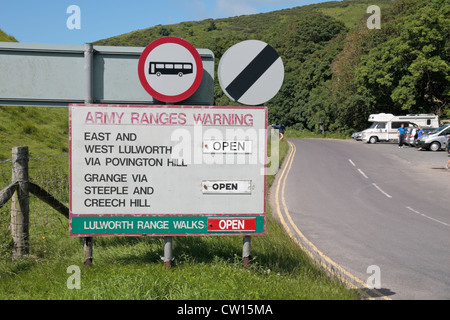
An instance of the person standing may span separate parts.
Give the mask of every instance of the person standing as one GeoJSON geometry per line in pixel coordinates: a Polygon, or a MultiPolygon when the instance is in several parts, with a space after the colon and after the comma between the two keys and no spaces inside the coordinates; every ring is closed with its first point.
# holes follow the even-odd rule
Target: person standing
{"type": "Polygon", "coordinates": [[[405,131],[404,124],[402,123],[400,128],[398,128],[398,146],[399,148],[403,148],[403,144],[405,135],[405,131]]]}
{"type": "MultiPolygon", "coordinates": [[[[423,132],[422,126],[419,125],[418,130],[419,128],[418,132],[416,140],[415,138],[415,143],[413,144],[417,145],[416,144],[417,139],[418,139],[422,136],[424,131],[423,132]]],[[[417,150],[421,150],[423,148],[421,147],[417,150]]]]}
{"type": "Polygon", "coordinates": [[[280,135],[280,139],[281,141],[284,137],[284,134],[286,130],[285,126],[286,125],[282,124],[281,123],[279,131],[280,135]]]}
{"type": "Polygon", "coordinates": [[[418,138],[420,138],[423,134],[424,131],[421,125],[419,125],[418,130],[419,128],[418,133],[418,138]]]}
{"type": "Polygon", "coordinates": [[[278,129],[279,130],[280,138],[280,142],[284,137],[284,133],[286,129],[285,128],[284,124],[278,125],[273,124],[272,126],[274,129],[278,129]]]}

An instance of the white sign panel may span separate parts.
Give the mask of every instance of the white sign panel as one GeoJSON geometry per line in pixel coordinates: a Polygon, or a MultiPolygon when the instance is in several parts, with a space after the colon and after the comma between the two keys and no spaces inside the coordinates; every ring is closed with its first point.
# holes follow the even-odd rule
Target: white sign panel
{"type": "MultiPolygon", "coordinates": [[[[86,219],[94,217],[116,217],[114,221],[108,220],[107,226],[122,226],[129,217],[227,216],[265,216],[265,182],[267,107],[228,107],[97,105],[70,105],[70,211],[73,227],[86,228],[76,234],[86,233],[86,229],[103,226],[99,220],[91,221],[86,219]],[[204,144],[213,146],[216,142],[220,152],[208,152],[204,144]]],[[[151,221],[135,221],[134,227],[144,225],[151,221]]],[[[251,222],[256,224],[257,228],[265,223],[255,218],[251,222]]],[[[205,222],[196,224],[206,227],[216,225],[205,222]]],[[[128,231],[121,229],[122,234],[128,231]]]]}
{"type": "Polygon", "coordinates": [[[224,140],[206,140],[203,144],[203,153],[228,153],[233,154],[252,153],[252,141],[248,140],[244,140],[238,141],[232,140],[228,141],[224,140]]]}
{"type": "Polygon", "coordinates": [[[240,193],[244,194],[251,193],[252,187],[252,180],[247,180],[243,181],[202,181],[202,193],[240,193]]]}

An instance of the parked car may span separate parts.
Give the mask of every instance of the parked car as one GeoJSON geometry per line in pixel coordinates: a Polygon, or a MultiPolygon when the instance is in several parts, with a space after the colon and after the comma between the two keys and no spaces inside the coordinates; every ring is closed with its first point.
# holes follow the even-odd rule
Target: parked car
{"type": "MultiPolygon", "coordinates": [[[[405,137],[404,143],[411,146],[411,147],[415,147],[417,143],[414,137],[418,132],[418,127],[408,127],[407,130],[405,137]]],[[[423,135],[428,134],[433,131],[437,129],[438,128],[426,127],[422,127],[423,133],[423,135]]]]}
{"type": "Polygon", "coordinates": [[[446,149],[448,141],[450,134],[450,124],[445,124],[447,125],[442,126],[427,134],[425,134],[417,140],[417,144],[420,148],[433,151],[437,151],[442,149],[446,149]]]}
{"type": "Polygon", "coordinates": [[[360,141],[362,137],[362,132],[356,132],[352,134],[352,138],[358,141],[360,141]]]}
{"type": "Polygon", "coordinates": [[[409,127],[405,129],[407,130],[406,131],[404,140],[404,144],[411,146],[415,146],[415,141],[414,137],[416,133],[417,131],[418,133],[418,128],[414,127],[409,127]]]}

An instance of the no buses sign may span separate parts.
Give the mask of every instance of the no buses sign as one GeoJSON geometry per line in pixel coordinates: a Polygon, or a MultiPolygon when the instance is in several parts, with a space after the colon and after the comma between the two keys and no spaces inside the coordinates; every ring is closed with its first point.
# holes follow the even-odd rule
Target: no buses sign
{"type": "Polygon", "coordinates": [[[203,66],[201,57],[197,50],[189,43],[182,39],[174,37],[165,37],[156,40],[149,44],[144,50],[139,60],[138,67],[138,73],[140,81],[145,90],[154,98],[161,101],[173,103],[188,99],[198,88],[202,80],[203,72],[203,66]]]}
{"type": "Polygon", "coordinates": [[[166,235],[265,234],[266,143],[267,107],[258,107],[165,106],[124,105],[70,105],[70,226],[71,236],[128,235],[166,235]]]}

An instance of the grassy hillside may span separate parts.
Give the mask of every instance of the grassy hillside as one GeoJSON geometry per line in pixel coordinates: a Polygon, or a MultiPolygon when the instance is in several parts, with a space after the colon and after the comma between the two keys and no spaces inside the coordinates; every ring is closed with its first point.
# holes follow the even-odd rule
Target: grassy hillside
{"type": "Polygon", "coordinates": [[[386,12],[386,10],[392,6],[392,0],[384,1],[364,1],[354,0],[348,1],[341,1],[338,5],[334,2],[328,2],[321,4],[317,5],[313,5],[317,11],[321,12],[326,15],[330,16],[344,23],[346,27],[350,29],[355,27],[362,19],[366,20],[369,15],[370,14],[366,14],[367,8],[371,5],[375,5],[379,6],[382,13],[386,12]]]}
{"type": "Polygon", "coordinates": [[[17,42],[17,41],[14,37],[7,34],[0,29],[0,41],[9,42],[17,42]]]}
{"type": "Polygon", "coordinates": [[[34,154],[50,156],[68,155],[68,111],[66,108],[44,107],[30,107],[0,106],[0,139],[1,143],[0,150],[0,161],[11,158],[11,148],[17,146],[29,146],[30,152],[34,154]]]}
{"type": "MultiPolygon", "coordinates": [[[[11,158],[11,148],[18,146],[29,146],[31,156],[46,156],[50,157],[55,156],[68,155],[68,110],[65,108],[41,107],[0,106],[0,161],[11,158]]],[[[17,42],[15,38],[0,30],[0,41],[17,42]]]]}
{"type": "MultiPolygon", "coordinates": [[[[163,36],[171,36],[180,37],[188,41],[198,48],[208,48],[214,51],[216,58],[221,56],[222,50],[228,48],[222,48],[216,43],[223,38],[232,39],[236,42],[240,40],[257,39],[262,39],[267,33],[270,28],[282,27],[288,23],[296,21],[299,16],[307,16],[313,13],[321,13],[330,16],[343,23],[350,28],[355,26],[362,18],[367,17],[366,10],[369,5],[373,4],[373,1],[365,0],[358,0],[356,1],[333,1],[305,6],[301,6],[272,12],[252,15],[246,15],[228,18],[218,19],[208,19],[200,21],[190,21],[169,25],[160,25],[97,41],[96,44],[101,45],[132,46],[146,46],[152,41],[163,36]]],[[[381,0],[376,3],[382,10],[391,6],[392,0],[381,0]]]]}

